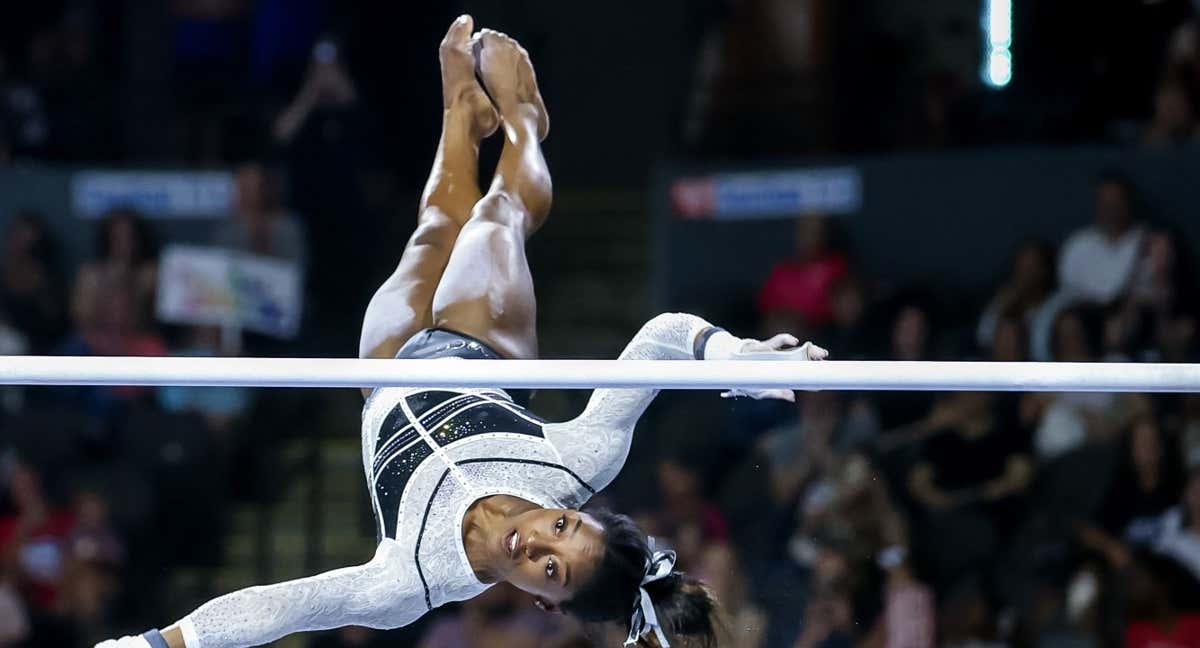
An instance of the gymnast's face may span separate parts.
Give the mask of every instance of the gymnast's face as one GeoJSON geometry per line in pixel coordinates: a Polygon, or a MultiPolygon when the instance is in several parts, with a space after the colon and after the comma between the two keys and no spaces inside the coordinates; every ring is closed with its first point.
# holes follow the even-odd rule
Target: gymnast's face
{"type": "Polygon", "coordinates": [[[547,609],[554,609],[563,601],[570,600],[578,589],[592,577],[604,551],[603,529],[590,515],[573,509],[546,509],[538,508],[512,517],[495,542],[496,559],[493,564],[498,566],[499,576],[510,584],[537,597],[540,604],[547,609]]]}

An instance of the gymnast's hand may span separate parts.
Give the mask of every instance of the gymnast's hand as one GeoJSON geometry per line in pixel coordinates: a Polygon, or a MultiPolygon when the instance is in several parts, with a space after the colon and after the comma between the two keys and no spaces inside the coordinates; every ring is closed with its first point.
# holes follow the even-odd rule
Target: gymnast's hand
{"type": "Polygon", "coordinates": [[[149,641],[141,636],[126,636],[116,640],[107,640],[95,645],[95,648],[155,648],[149,641]]]}
{"type": "MultiPolygon", "coordinates": [[[[828,355],[828,351],[810,342],[801,345],[798,339],[789,334],[778,334],[765,341],[749,339],[744,340],[738,349],[731,354],[729,359],[734,360],[806,361],[817,361],[825,359],[828,355]]],[[[721,393],[722,398],[747,397],[757,400],[766,399],[777,399],[795,402],[794,391],[786,389],[748,390],[738,388],[721,393]]]]}

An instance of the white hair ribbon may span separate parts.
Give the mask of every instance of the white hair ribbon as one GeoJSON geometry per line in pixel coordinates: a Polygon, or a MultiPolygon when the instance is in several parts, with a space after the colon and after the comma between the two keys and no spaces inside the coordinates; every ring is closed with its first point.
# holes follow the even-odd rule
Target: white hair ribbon
{"type": "Polygon", "coordinates": [[[641,582],[632,615],[629,634],[623,646],[635,645],[642,636],[653,632],[662,648],[669,648],[670,645],[660,624],[651,598],[644,586],[649,583],[668,577],[673,572],[677,557],[676,552],[672,550],[656,551],[654,538],[650,538],[648,543],[651,551],[651,557],[647,560],[646,573],[641,582]]]}

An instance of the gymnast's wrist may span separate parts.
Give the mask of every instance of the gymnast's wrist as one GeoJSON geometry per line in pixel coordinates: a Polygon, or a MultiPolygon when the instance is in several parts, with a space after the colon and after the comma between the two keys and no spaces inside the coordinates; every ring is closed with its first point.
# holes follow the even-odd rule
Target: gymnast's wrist
{"type": "Polygon", "coordinates": [[[707,328],[698,335],[695,341],[694,354],[697,359],[704,360],[730,360],[741,347],[743,340],[718,327],[713,326],[707,328]]]}

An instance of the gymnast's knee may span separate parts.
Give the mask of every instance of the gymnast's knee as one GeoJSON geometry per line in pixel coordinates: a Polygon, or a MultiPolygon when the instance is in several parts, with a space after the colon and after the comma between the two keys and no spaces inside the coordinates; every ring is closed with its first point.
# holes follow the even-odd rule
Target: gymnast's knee
{"type": "Polygon", "coordinates": [[[524,226],[528,218],[525,208],[517,198],[505,192],[491,192],[480,199],[472,210],[469,223],[488,223],[507,226],[524,226]]]}

